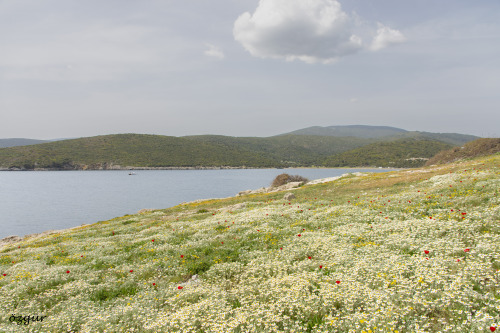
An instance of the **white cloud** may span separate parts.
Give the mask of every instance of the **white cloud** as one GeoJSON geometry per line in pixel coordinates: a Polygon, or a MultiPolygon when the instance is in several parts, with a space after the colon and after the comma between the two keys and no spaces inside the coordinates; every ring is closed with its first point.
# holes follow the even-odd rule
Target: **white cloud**
{"type": "Polygon", "coordinates": [[[405,41],[406,39],[400,31],[392,29],[383,25],[379,23],[376,36],[373,41],[371,45],[370,50],[377,51],[388,46],[392,44],[401,43],[405,41]]]}
{"type": "Polygon", "coordinates": [[[225,57],[225,55],[222,50],[218,47],[214,45],[210,44],[206,44],[206,45],[208,48],[209,49],[204,52],[205,55],[213,57],[220,59],[224,59],[225,57]]]}
{"type": "Polygon", "coordinates": [[[378,50],[393,43],[401,41],[404,37],[400,32],[381,25],[372,46],[365,46],[361,34],[367,31],[369,35],[375,35],[374,29],[361,27],[356,17],[349,15],[342,10],[341,5],[337,0],[260,0],[258,6],[253,14],[246,12],[238,17],[234,24],[233,34],[235,39],[242,44],[244,48],[254,56],[262,58],[269,58],[284,59],[288,61],[299,60],[309,63],[330,63],[340,58],[357,52],[364,49],[378,50]]]}

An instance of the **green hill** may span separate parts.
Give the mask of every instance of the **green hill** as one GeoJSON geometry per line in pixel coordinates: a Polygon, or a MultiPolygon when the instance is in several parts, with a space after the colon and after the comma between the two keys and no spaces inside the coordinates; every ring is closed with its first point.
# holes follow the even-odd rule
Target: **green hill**
{"type": "Polygon", "coordinates": [[[245,151],[263,154],[285,165],[292,166],[308,166],[321,164],[322,160],[327,156],[338,153],[344,152],[373,142],[374,140],[358,138],[346,138],[294,135],[285,135],[265,138],[251,137],[235,137],[207,135],[201,136],[190,136],[186,138],[207,143],[221,145],[228,148],[235,149],[241,149],[245,151]]]}
{"type": "Polygon", "coordinates": [[[42,168],[69,169],[106,169],[114,166],[155,167],[236,166],[267,167],[280,165],[277,161],[255,153],[242,151],[235,148],[230,148],[219,145],[200,142],[182,138],[154,135],[126,134],[118,134],[60,141],[29,146],[23,146],[0,149],[0,167],[7,168],[21,168],[25,169],[42,168]]]}
{"type": "Polygon", "coordinates": [[[347,176],[328,183],[303,186],[293,191],[295,200],[283,200],[284,192],[256,194],[231,198],[188,203],[161,210],[150,211],[32,237],[0,247],[0,276],[1,332],[277,332],[490,332],[499,325],[500,275],[500,155],[491,156],[447,165],[395,172],[347,176]]]}
{"type": "Polygon", "coordinates": [[[443,150],[448,149],[452,146],[442,142],[425,139],[400,139],[394,141],[384,142],[380,142],[368,145],[346,152],[329,157],[325,160],[323,165],[328,167],[363,166],[392,167],[414,167],[423,166],[427,160],[443,150]]]}

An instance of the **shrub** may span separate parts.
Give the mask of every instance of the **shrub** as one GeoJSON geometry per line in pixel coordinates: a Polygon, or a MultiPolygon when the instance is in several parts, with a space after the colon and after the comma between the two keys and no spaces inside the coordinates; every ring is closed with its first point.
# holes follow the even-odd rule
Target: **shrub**
{"type": "Polygon", "coordinates": [[[308,180],[308,179],[298,175],[291,175],[285,173],[278,175],[273,181],[270,187],[278,187],[286,184],[292,182],[300,182],[303,184],[309,181],[308,180]]]}
{"type": "Polygon", "coordinates": [[[443,151],[440,152],[433,157],[427,161],[426,165],[428,166],[436,164],[442,164],[454,162],[463,159],[476,157],[481,156],[494,154],[500,152],[500,138],[482,138],[470,142],[461,147],[455,147],[449,150],[443,151]]]}

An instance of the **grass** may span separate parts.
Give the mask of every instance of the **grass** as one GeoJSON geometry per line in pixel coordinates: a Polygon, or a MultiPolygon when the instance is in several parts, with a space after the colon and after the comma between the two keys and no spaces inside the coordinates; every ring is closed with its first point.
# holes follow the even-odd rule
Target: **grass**
{"type": "Polygon", "coordinates": [[[0,249],[0,332],[60,332],[64,331],[93,332],[485,332],[500,325],[500,211],[499,204],[500,154],[456,163],[395,172],[344,177],[329,183],[303,186],[295,191],[296,199],[285,201],[281,192],[189,203],[166,209],[125,216],[43,237],[28,239],[0,249]],[[12,316],[47,316],[43,321],[20,325],[8,319],[12,316]]]}

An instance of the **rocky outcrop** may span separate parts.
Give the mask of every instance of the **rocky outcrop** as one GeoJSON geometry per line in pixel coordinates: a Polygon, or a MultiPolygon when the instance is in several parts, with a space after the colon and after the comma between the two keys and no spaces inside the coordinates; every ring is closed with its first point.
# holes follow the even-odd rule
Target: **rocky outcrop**
{"type": "Polygon", "coordinates": [[[9,236],[2,239],[0,239],[0,246],[1,246],[18,242],[23,240],[24,239],[16,235],[11,235],[13,236],[9,236]]]}
{"type": "Polygon", "coordinates": [[[284,185],[277,187],[271,187],[263,188],[265,187],[255,190],[248,190],[239,192],[236,196],[248,195],[249,194],[268,193],[282,191],[290,190],[298,188],[298,187],[304,183],[301,182],[291,182],[284,185]]]}

